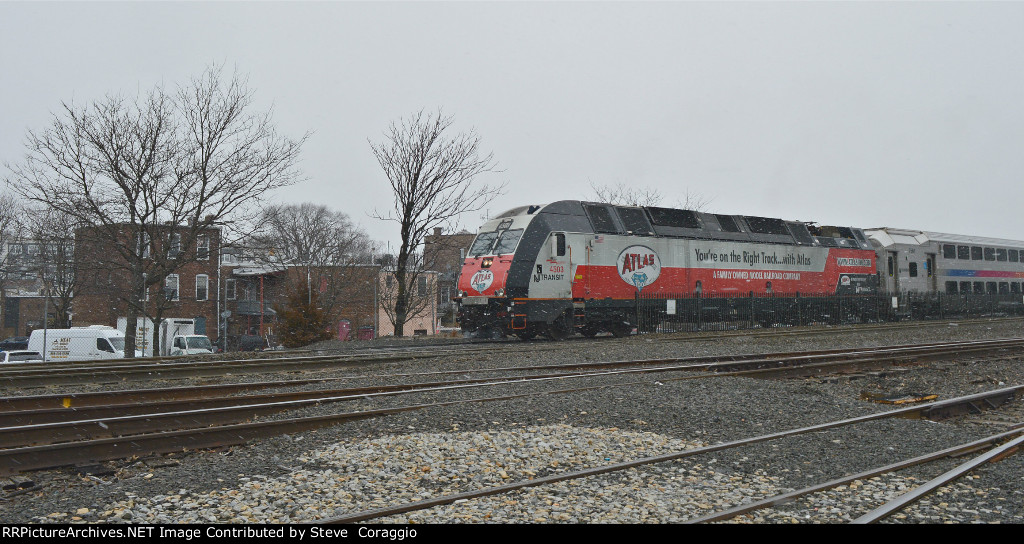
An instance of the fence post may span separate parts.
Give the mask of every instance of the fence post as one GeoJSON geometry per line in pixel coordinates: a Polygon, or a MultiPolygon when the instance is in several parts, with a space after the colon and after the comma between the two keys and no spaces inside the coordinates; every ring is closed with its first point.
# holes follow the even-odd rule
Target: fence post
{"type": "Polygon", "coordinates": [[[642,330],[643,329],[640,323],[641,316],[640,295],[639,291],[634,293],[635,301],[635,321],[637,329],[637,334],[639,335],[643,333],[642,330]]]}
{"type": "Polygon", "coordinates": [[[754,296],[753,291],[749,291],[749,328],[752,329],[754,328],[755,317],[754,314],[755,310],[754,305],[754,296]]]}

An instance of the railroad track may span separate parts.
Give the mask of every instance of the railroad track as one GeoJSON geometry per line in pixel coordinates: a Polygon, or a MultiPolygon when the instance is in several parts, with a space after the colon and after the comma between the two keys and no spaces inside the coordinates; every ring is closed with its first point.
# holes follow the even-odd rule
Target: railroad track
{"type": "MultiPolygon", "coordinates": [[[[0,399],[0,445],[0,476],[29,470],[201,448],[222,447],[277,434],[292,433],[357,420],[462,403],[492,402],[541,395],[575,393],[609,385],[584,385],[559,389],[537,389],[537,385],[587,379],[657,374],[660,381],[701,379],[711,376],[800,376],[952,358],[977,357],[1021,351],[1024,339],[1006,339],[777,354],[600,362],[493,369],[487,372],[516,370],[517,374],[443,381],[391,384],[366,387],[235,396],[230,394],[267,384],[239,384],[217,387],[121,392],[132,397],[119,398],[119,391],[71,396],[49,395],[0,399]],[[327,416],[263,419],[277,413],[330,403],[373,400],[392,396],[430,393],[443,395],[451,391],[515,386],[525,391],[466,400],[426,402],[337,413],[327,416]],[[101,404],[112,399],[120,400],[120,404],[101,404]]],[[[616,383],[615,387],[650,386],[651,379],[616,383]]],[[[1005,402],[1006,398],[988,397],[990,402],[1005,402]]],[[[1002,394],[1014,398],[1016,391],[1002,394]]],[[[447,373],[466,373],[463,369],[447,373]]]]}
{"type": "MultiPolygon", "coordinates": [[[[915,406],[906,407],[875,414],[814,425],[675,452],[591,468],[557,473],[492,487],[419,500],[413,502],[320,519],[319,523],[360,523],[482,498],[509,494],[532,488],[626,471],[632,469],[742,448],[756,444],[890,418],[917,418],[968,411],[982,403],[998,406],[1004,402],[1024,396],[1024,386],[1017,386],[915,406]]],[[[729,520],[748,513],[789,503],[803,496],[841,487],[908,468],[984,451],[979,455],[868,512],[853,519],[852,523],[875,523],[898,513],[934,491],[970,473],[987,463],[997,462],[1017,452],[1024,443],[1024,418],[1004,430],[969,442],[938,449],[928,453],[756,501],[686,520],[687,523],[704,523],[729,520]]],[[[1019,412],[1020,402],[1015,402],[1013,411],[1019,412]]]]}
{"type": "MultiPolygon", "coordinates": [[[[515,344],[517,352],[530,353],[561,350],[567,345],[563,342],[523,342],[519,340],[488,340],[426,346],[388,347],[359,350],[352,353],[319,354],[306,352],[265,355],[255,358],[230,359],[175,357],[170,358],[93,361],[75,363],[9,364],[0,369],[0,384],[11,389],[24,389],[46,387],[96,385],[136,382],[225,378],[246,375],[313,372],[428,359],[491,353],[496,345],[515,344]]],[[[947,321],[852,325],[839,328],[787,328],[755,329],[719,332],[681,333],[644,335],[644,341],[650,343],[670,343],[703,342],[716,339],[836,335],[837,331],[864,332],[915,329],[946,328],[951,323],[947,321]]],[[[993,318],[991,319],[963,321],[964,325],[980,325],[1019,321],[1024,322],[1021,318],[993,318]]],[[[595,341],[617,343],[632,341],[605,337],[595,341]]],[[[594,342],[594,339],[576,338],[577,342],[594,342]]]]}

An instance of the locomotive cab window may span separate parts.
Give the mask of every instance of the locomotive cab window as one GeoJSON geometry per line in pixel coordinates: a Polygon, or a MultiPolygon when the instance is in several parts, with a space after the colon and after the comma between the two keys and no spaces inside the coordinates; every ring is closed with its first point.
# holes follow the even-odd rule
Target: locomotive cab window
{"type": "Polygon", "coordinates": [[[494,242],[498,235],[497,231],[492,231],[490,232],[484,232],[479,234],[471,247],[469,251],[469,256],[479,256],[489,254],[494,242]]]}
{"type": "Polygon", "coordinates": [[[511,229],[503,232],[497,240],[493,253],[496,255],[500,255],[513,253],[523,233],[523,229],[511,229]]]}
{"type": "Polygon", "coordinates": [[[558,257],[565,256],[566,252],[566,248],[565,233],[553,233],[551,240],[551,250],[552,256],[558,257]]]}

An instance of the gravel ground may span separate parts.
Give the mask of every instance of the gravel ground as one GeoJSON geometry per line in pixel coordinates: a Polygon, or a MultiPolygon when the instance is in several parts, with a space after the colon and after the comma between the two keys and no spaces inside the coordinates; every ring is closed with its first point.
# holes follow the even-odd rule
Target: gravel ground
{"type": "MultiPolygon", "coordinates": [[[[975,364],[945,363],[843,379],[771,381],[729,377],[671,382],[671,374],[597,378],[549,383],[547,389],[641,381],[626,387],[428,409],[267,440],[252,445],[103,464],[88,474],[70,468],[23,475],[43,489],[0,498],[0,523],[77,522],[158,523],[211,522],[308,522],[379,507],[583,468],[671,452],[886,410],[884,406],[860,400],[860,393],[934,393],[941,399],[1024,381],[1020,359],[975,364]]],[[[603,475],[423,510],[379,520],[392,523],[663,523],[676,522],[967,441],[997,431],[957,420],[938,422],[895,419],[877,421],[603,475]]],[[[838,328],[829,336],[769,338],[741,337],[664,343],[659,336],[548,345],[497,345],[491,355],[465,354],[438,360],[382,364],[366,370],[361,382],[381,380],[376,374],[437,369],[655,357],[741,354],[962,339],[1019,337],[1024,330],[1020,320],[877,332],[838,328]]],[[[918,503],[889,522],[1024,523],[1024,456],[1017,455],[984,468],[918,503]]],[[[732,520],[750,523],[830,523],[847,521],[883,504],[886,500],[965,461],[963,457],[855,483],[732,520]]],[[[302,414],[339,412],[441,398],[437,394],[308,408],[302,414]]],[[[462,395],[480,398],[538,387],[520,385],[490,390],[466,390],[462,395]]],[[[349,348],[322,343],[320,350],[349,348]]]]}

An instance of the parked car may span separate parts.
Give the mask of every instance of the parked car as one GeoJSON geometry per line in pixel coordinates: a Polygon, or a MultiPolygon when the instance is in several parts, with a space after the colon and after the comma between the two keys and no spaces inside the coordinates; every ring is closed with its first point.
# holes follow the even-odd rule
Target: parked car
{"type": "Polygon", "coordinates": [[[239,338],[238,349],[240,351],[262,351],[267,350],[270,346],[267,338],[256,335],[244,335],[239,338]]]}
{"type": "Polygon", "coordinates": [[[0,364],[9,363],[22,363],[43,362],[41,354],[37,351],[18,350],[0,351],[0,364]]]}
{"type": "Polygon", "coordinates": [[[27,350],[29,337],[25,336],[18,336],[12,337],[0,341],[0,351],[21,350],[27,350]]]}

